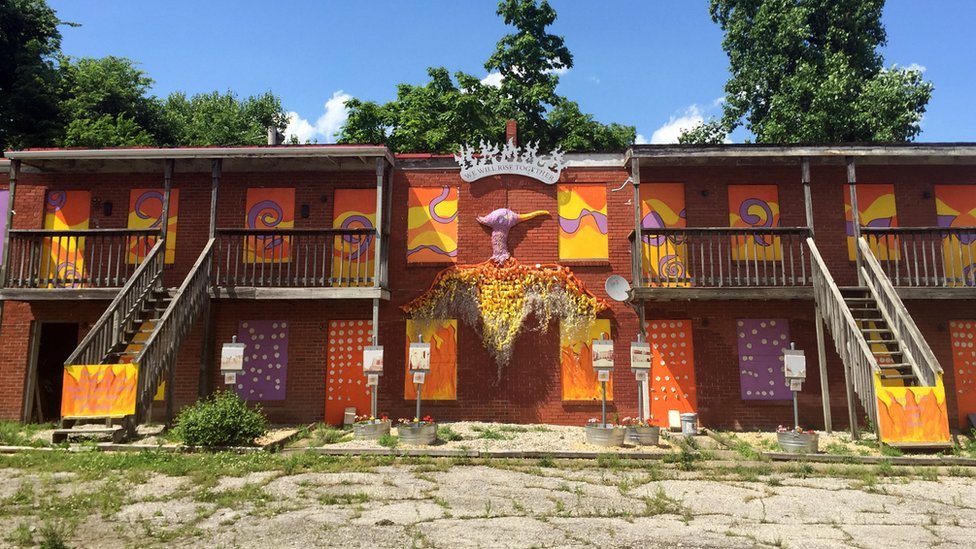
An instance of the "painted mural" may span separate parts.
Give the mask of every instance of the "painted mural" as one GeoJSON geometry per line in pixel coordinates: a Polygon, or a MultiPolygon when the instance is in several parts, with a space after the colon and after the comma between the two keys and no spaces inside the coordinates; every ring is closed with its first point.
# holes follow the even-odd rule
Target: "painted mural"
{"type": "Polygon", "coordinates": [[[423,337],[423,341],[431,344],[430,368],[421,391],[421,399],[426,400],[457,400],[457,320],[449,319],[433,322],[425,326],[421,323],[407,318],[406,327],[406,339],[404,367],[405,372],[404,387],[404,400],[416,400],[416,385],[412,382],[407,357],[409,350],[409,343],[418,341],[418,334],[423,337]]]}
{"type": "MultiPolygon", "coordinates": [[[[160,228],[163,211],[164,189],[132,189],[130,193],[129,210],[127,224],[128,229],[141,229],[160,228]]],[[[170,195],[170,208],[167,226],[167,237],[165,251],[165,264],[171,264],[175,262],[179,196],[179,189],[172,189],[170,195]]],[[[140,237],[131,239],[127,258],[128,264],[140,264],[145,257],[155,244],[155,239],[140,237]]]]}
{"type": "MultiPolygon", "coordinates": [[[[371,344],[373,332],[371,320],[333,320],[328,325],[325,413],[325,422],[334,425],[342,425],[346,408],[355,408],[357,415],[369,413],[371,404],[371,389],[367,386],[362,364],[363,348],[371,344]]],[[[379,383],[383,383],[382,376],[379,383]]]]}
{"type": "MultiPolygon", "coordinates": [[[[864,184],[858,183],[856,187],[860,227],[883,228],[898,227],[894,188],[894,184],[864,184]]],[[[856,257],[855,251],[856,247],[853,236],[853,220],[850,196],[850,185],[845,184],[843,187],[847,241],[849,259],[853,261],[856,257]]],[[[881,242],[869,240],[872,250],[878,259],[895,259],[899,258],[898,239],[892,237],[881,242]]]]}
{"type": "Polygon", "coordinates": [[[952,368],[954,375],[955,398],[957,405],[959,425],[964,428],[968,423],[968,414],[976,414],[976,320],[958,320],[949,322],[952,350],[952,368]]]}
{"type": "Polygon", "coordinates": [[[792,395],[784,374],[783,349],[789,348],[790,336],[789,325],[787,319],[740,319],[736,321],[740,378],[740,391],[742,400],[790,400],[792,395]]]}
{"type": "Polygon", "coordinates": [[[458,188],[444,186],[442,187],[412,187],[408,191],[407,263],[453,263],[457,261],[458,244],[458,188]]]}
{"type": "MultiPolygon", "coordinates": [[[[84,259],[85,237],[62,237],[45,240],[44,247],[48,260],[41,267],[41,278],[57,278],[64,287],[84,287],[85,271],[84,259]]],[[[85,230],[89,229],[91,196],[90,191],[70,191],[48,190],[45,197],[44,230],[85,230]]]]}
{"type": "Polygon", "coordinates": [[[607,192],[605,185],[586,184],[564,185],[557,185],[559,228],[559,256],[561,260],[608,260],[608,246],[607,192]]]}
{"type": "MultiPolygon", "coordinates": [[[[374,273],[374,245],[375,237],[371,235],[345,235],[334,238],[332,268],[333,286],[371,286],[374,273]]],[[[334,193],[333,208],[333,228],[354,229],[375,227],[376,217],[376,189],[336,189],[334,193]]]]}
{"type": "MultiPolygon", "coordinates": [[[[771,228],[780,226],[780,212],[778,196],[778,187],[774,185],[728,185],[729,213],[729,226],[735,228],[771,228]]],[[[749,237],[732,237],[732,260],[780,260],[782,256],[780,237],[768,235],[756,235],[749,237]]]]}
{"type": "Polygon", "coordinates": [[[946,277],[950,279],[949,284],[956,286],[976,286],[976,185],[935,185],[935,192],[938,226],[947,228],[968,227],[974,229],[964,233],[943,238],[943,257],[946,277]]]}
{"type": "MultiPolygon", "coordinates": [[[[609,339],[611,332],[611,323],[609,319],[597,319],[591,325],[589,331],[573,336],[561,323],[560,328],[560,349],[562,400],[567,401],[589,401],[601,399],[601,385],[597,378],[597,374],[592,366],[591,343],[593,339],[600,339],[605,333],[609,339]]],[[[613,400],[613,383],[611,375],[611,381],[607,383],[607,400],[613,400]]]]}
{"type": "Polygon", "coordinates": [[[0,191],[0,257],[2,257],[4,244],[4,238],[6,231],[7,216],[9,203],[9,190],[4,189],[0,191]]]}
{"type": "Polygon", "coordinates": [[[237,393],[242,399],[252,401],[276,401],[285,399],[288,362],[289,321],[284,320],[240,320],[237,336],[237,341],[246,345],[244,354],[242,371],[237,373],[237,378],[234,386],[237,393]]]}
{"type": "Polygon", "coordinates": [[[138,366],[132,363],[124,364],[74,365],[64,367],[62,391],[61,416],[69,418],[88,418],[123,417],[135,413],[138,382],[138,366]]]}
{"type": "Polygon", "coordinates": [[[651,346],[652,362],[649,384],[650,409],[653,424],[664,427],[669,426],[670,422],[676,420],[673,416],[677,414],[697,411],[694,351],[691,320],[650,320],[645,323],[648,340],[651,346]]]}
{"type": "MultiPolygon", "coordinates": [[[[642,228],[683,228],[687,226],[686,217],[684,183],[652,183],[639,185],[641,208],[642,228]]],[[[665,277],[674,281],[653,284],[672,287],[681,287],[690,285],[688,281],[683,281],[689,274],[686,268],[687,247],[681,237],[656,237],[649,235],[642,237],[642,276],[665,277]]]]}
{"type": "MultiPolygon", "coordinates": [[[[248,188],[246,195],[246,209],[245,228],[268,230],[294,228],[295,210],[295,188],[248,188]]],[[[291,239],[287,237],[270,236],[250,236],[246,238],[246,262],[251,263],[286,263],[290,261],[291,239]]]]}
{"type": "Polygon", "coordinates": [[[875,373],[874,380],[877,401],[878,423],[881,441],[888,443],[909,443],[928,442],[946,443],[950,441],[946,397],[941,374],[937,379],[935,387],[901,387],[889,386],[882,381],[879,373],[875,373]]]}

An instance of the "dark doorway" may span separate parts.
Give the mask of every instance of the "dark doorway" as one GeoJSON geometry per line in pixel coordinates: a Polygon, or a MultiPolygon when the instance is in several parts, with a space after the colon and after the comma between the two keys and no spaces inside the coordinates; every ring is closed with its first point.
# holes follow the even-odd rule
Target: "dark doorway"
{"type": "Polygon", "coordinates": [[[40,328],[40,332],[37,356],[37,368],[36,417],[45,421],[51,421],[60,418],[64,362],[76,348],[78,343],[79,323],[43,323],[40,328]]]}

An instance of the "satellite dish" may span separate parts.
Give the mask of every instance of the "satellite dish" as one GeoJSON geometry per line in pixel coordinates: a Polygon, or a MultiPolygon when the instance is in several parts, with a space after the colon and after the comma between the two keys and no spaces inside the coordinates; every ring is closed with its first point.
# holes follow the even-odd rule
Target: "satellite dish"
{"type": "Polygon", "coordinates": [[[623,277],[619,275],[612,275],[605,281],[605,291],[614,301],[624,302],[628,300],[631,287],[630,283],[623,277]]]}

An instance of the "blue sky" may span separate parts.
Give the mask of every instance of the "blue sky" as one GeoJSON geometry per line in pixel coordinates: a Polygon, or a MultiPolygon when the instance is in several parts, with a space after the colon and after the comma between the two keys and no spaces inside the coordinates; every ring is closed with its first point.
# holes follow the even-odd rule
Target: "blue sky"
{"type": "MultiPolygon", "coordinates": [[[[352,2],[217,0],[134,2],[99,0],[48,0],[61,19],[82,25],[76,28],[63,27],[63,52],[73,56],[119,56],[131,58],[155,81],[153,92],[162,97],[176,90],[191,93],[232,90],[242,96],[273,90],[294,115],[290,131],[325,144],[344,119],[342,99],[349,96],[382,102],[394,98],[398,82],[424,84],[428,65],[487,77],[482,63],[491,55],[498,39],[510,30],[495,14],[495,1],[420,0],[376,0],[352,2]]],[[[722,33],[707,15],[707,0],[606,0],[602,1],[550,0],[559,16],[550,32],[563,35],[574,58],[574,67],[561,76],[559,91],[601,121],[634,124],[644,142],[666,142],[675,138],[679,127],[718,113],[727,73],[727,58],[721,48],[722,33]]],[[[918,142],[975,141],[976,113],[972,100],[976,85],[976,49],[971,42],[976,5],[972,0],[889,0],[883,13],[889,41],[883,52],[886,65],[920,65],[935,88],[918,142]]],[[[735,142],[749,137],[741,129],[732,136],[735,142]]]]}

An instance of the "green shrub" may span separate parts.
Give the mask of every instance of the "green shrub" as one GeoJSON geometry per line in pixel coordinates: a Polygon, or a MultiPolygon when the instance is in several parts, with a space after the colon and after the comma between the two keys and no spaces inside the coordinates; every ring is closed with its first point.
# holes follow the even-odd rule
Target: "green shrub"
{"type": "Polygon", "coordinates": [[[255,439],[268,433],[268,421],[258,405],[253,410],[233,392],[220,391],[182,410],[177,418],[174,431],[186,445],[207,447],[226,446],[250,446],[255,444],[255,439]]]}

